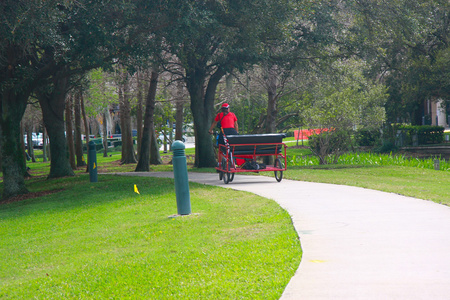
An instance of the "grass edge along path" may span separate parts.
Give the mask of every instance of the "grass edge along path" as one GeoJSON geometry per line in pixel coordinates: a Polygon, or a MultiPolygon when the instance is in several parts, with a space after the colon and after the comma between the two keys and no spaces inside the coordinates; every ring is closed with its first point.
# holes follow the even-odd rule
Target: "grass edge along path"
{"type": "Polygon", "coordinates": [[[327,165],[325,166],[288,166],[288,170],[284,173],[284,178],[293,180],[354,186],[398,194],[425,200],[430,200],[437,203],[450,206],[450,172],[433,170],[413,167],[395,166],[335,165],[327,165]]]}
{"type": "Polygon", "coordinates": [[[0,232],[2,239],[0,250],[0,299],[101,299],[106,298],[129,299],[278,299],[299,265],[301,256],[300,244],[288,213],[273,201],[249,193],[190,183],[192,214],[184,217],[169,217],[177,212],[173,179],[102,175],[98,183],[89,183],[88,174],[74,177],[51,180],[37,179],[27,185],[31,191],[62,189],[58,192],[41,197],[0,205],[0,232]],[[133,191],[135,183],[140,194],[133,191]]]}
{"type": "MultiPolygon", "coordinates": [[[[412,163],[401,157],[390,157],[386,155],[378,155],[367,153],[344,154],[342,164],[318,165],[309,165],[316,159],[311,156],[311,151],[304,147],[288,147],[288,166],[283,178],[287,179],[355,186],[399,194],[425,200],[430,200],[441,204],[450,205],[450,170],[435,171],[429,165],[432,160],[424,160],[420,167],[416,166],[415,159],[412,163]],[[397,165],[406,163],[406,165],[397,165]]],[[[97,155],[99,173],[118,172],[132,172],[135,168],[135,164],[120,165],[120,152],[112,152],[110,157],[104,158],[101,154],[97,155]]],[[[49,163],[38,163],[27,164],[31,167],[30,171],[33,177],[40,176],[45,177],[49,171],[49,163]]],[[[172,166],[167,164],[156,166],[151,166],[152,171],[173,171],[172,166]]],[[[194,169],[190,163],[188,167],[188,172],[206,172],[215,173],[214,168],[200,169],[194,169]]],[[[273,172],[261,172],[260,175],[273,177],[273,172]]],[[[83,174],[87,168],[79,168],[76,174],[83,174]]],[[[193,147],[185,151],[193,154],[193,147]]],[[[170,158],[171,154],[163,154],[170,158]]],[[[248,173],[254,175],[257,173],[248,173]]]]}

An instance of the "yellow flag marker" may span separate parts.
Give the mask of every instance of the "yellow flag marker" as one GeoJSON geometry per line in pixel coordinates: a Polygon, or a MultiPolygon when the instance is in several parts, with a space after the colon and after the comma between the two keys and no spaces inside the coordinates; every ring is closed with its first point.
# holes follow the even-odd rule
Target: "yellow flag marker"
{"type": "Polygon", "coordinates": [[[137,187],[135,183],[134,185],[134,192],[138,194],[140,194],[140,192],[139,192],[137,187]]]}
{"type": "Polygon", "coordinates": [[[95,161],[93,164],[93,169],[97,168],[96,167],[95,161]]]}

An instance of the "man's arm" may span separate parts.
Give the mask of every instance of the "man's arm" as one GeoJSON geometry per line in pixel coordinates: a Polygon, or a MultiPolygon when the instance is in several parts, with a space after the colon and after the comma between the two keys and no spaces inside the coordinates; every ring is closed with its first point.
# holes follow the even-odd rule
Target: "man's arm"
{"type": "Polygon", "coordinates": [[[215,126],[216,128],[216,126],[218,122],[219,121],[216,121],[214,120],[209,130],[209,133],[212,134],[213,134],[213,130],[215,126]]]}

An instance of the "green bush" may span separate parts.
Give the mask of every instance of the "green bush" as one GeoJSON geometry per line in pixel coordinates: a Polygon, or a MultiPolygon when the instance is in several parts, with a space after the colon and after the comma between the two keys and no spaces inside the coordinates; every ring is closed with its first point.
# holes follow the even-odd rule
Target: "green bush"
{"type": "Polygon", "coordinates": [[[414,136],[417,136],[417,140],[419,145],[434,144],[438,144],[444,142],[444,127],[440,126],[435,126],[425,125],[421,126],[403,125],[398,128],[406,135],[406,144],[412,145],[414,140],[414,136]]]}
{"type": "Polygon", "coordinates": [[[374,130],[362,129],[357,131],[355,135],[356,143],[360,146],[374,146],[378,144],[381,138],[381,134],[378,130],[374,130]]]}
{"type": "Polygon", "coordinates": [[[398,149],[392,141],[388,140],[383,140],[383,142],[381,146],[375,149],[374,150],[375,153],[389,153],[397,151],[398,149]]]}
{"type": "Polygon", "coordinates": [[[315,134],[309,137],[309,146],[311,150],[315,155],[319,157],[320,164],[328,164],[331,160],[335,163],[338,159],[341,154],[344,153],[352,148],[352,143],[349,132],[342,130],[332,130],[328,131],[325,131],[318,134],[315,134]]]}

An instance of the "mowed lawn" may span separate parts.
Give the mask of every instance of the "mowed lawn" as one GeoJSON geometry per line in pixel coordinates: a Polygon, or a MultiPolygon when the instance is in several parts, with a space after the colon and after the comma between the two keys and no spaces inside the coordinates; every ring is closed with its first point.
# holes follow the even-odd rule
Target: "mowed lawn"
{"type": "MultiPolygon", "coordinates": [[[[300,263],[301,253],[300,244],[288,214],[272,201],[247,193],[190,183],[192,214],[184,217],[173,217],[177,212],[173,180],[166,179],[101,175],[98,183],[90,183],[84,168],[78,169],[76,177],[51,180],[44,180],[49,168],[49,163],[31,164],[33,178],[26,183],[31,192],[55,192],[43,196],[0,205],[0,232],[2,239],[0,250],[0,299],[62,299],[101,299],[105,298],[132,299],[169,299],[278,299],[300,263]],[[140,194],[134,193],[134,184],[138,189],[140,194]]],[[[450,172],[400,166],[331,165],[327,166],[289,166],[283,178],[357,186],[391,192],[450,205],[450,172]]],[[[119,153],[106,158],[98,157],[99,172],[133,171],[135,166],[118,164],[119,153]]],[[[152,166],[152,171],[172,171],[171,165],[152,166]]],[[[208,171],[219,180],[214,169],[197,169],[189,167],[189,171],[208,171]]],[[[290,149],[292,153],[305,155],[304,149],[290,149]]],[[[260,175],[273,176],[273,172],[261,172],[260,175]]]]}
{"type": "Polygon", "coordinates": [[[284,177],[288,179],[306,181],[346,185],[366,188],[399,194],[420,199],[427,200],[450,206],[450,171],[439,171],[428,169],[399,166],[378,166],[356,165],[330,165],[328,166],[306,167],[295,166],[289,167],[284,177]]]}
{"type": "Polygon", "coordinates": [[[173,179],[123,177],[111,175],[102,175],[98,183],[90,183],[88,175],[78,175],[77,177],[52,180],[37,178],[27,184],[32,192],[54,190],[50,195],[0,205],[0,234],[2,238],[0,250],[0,299],[237,299],[278,299],[300,263],[301,253],[300,244],[289,215],[274,202],[248,193],[190,183],[192,214],[178,218],[173,179]],[[134,192],[135,184],[140,194],[134,192]]]}

